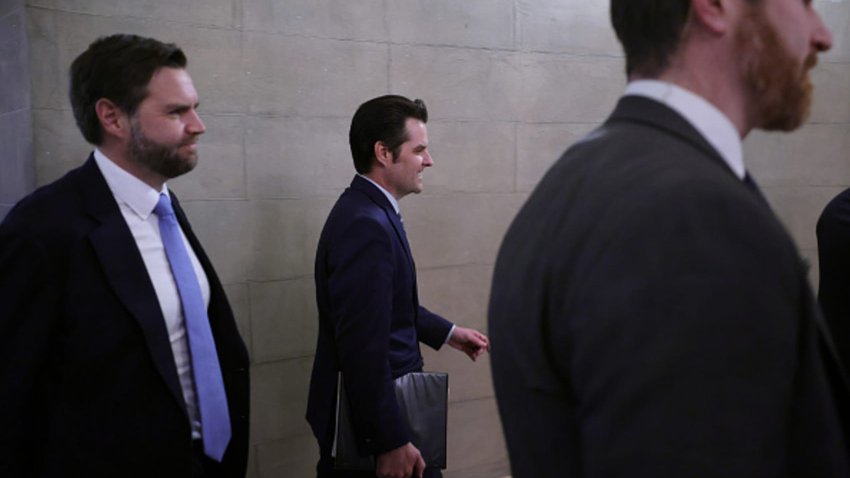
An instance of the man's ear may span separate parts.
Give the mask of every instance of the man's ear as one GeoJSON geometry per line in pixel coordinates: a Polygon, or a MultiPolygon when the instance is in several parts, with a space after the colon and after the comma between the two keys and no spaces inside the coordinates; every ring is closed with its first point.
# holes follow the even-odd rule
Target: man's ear
{"type": "Polygon", "coordinates": [[[95,110],[99,121],[105,133],[117,137],[122,138],[129,137],[130,133],[130,124],[128,116],[116,105],[110,99],[102,98],[95,103],[95,110]]]}
{"type": "Polygon", "coordinates": [[[707,30],[715,34],[721,35],[731,30],[731,25],[733,21],[734,15],[742,13],[742,8],[746,8],[746,6],[740,5],[733,5],[733,3],[741,4],[746,3],[746,0],[692,0],[691,7],[691,17],[689,20],[698,24],[707,30]]]}
{"type": "Polygon", "coordinates": [[[383,141],[377,141],[374,145],[374,157],[376,158],[377,162],[381,164],[385,167],[389,166],[393,161],[393,157],[392,152],[383,141]]]}

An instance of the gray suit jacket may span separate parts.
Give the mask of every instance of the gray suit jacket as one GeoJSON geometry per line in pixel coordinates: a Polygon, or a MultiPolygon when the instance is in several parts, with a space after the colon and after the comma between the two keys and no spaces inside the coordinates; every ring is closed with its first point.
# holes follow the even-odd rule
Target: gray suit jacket
{"type": "Polygon", "coordinates": [[[568,150],[545,176],[508,230],[496,264],[489,313],[494,383],[515,478],[562,476],[731,477],[850,477],[843,434],[847,427],[835,404],[848,396],[838,362],[824,343],[820,320],[795,245],[759,193],[736,178],[717,153],[680,115],[656,101],[626,96],[604,125],[568,150]]]}

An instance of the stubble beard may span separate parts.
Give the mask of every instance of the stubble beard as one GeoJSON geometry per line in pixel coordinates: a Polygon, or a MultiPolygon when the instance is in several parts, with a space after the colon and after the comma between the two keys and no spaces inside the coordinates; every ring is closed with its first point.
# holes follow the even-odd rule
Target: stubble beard
{"type": "Polygon", "coordinates": [[[817,63],[816,54],[810,53],[802,64],[788,50],[774,27],[770,25],[759,7],[753,7],[742,22],[736,36],[736,43],[741,54],[740,65],[743,77],[752,99],[751,109],[754,120],[754,127],[772,131],[791,131],[796,129],[808,118],[812,101],[813,87],[808,73],[817,63]]]}
{"type": "Polygon", "coordinates": [[[189,172],[196,166],[198,159],[197,153],[193,152],[186,154],[181,154],[179,150],[182,146],[193,143],[195,138],[190,139],[173,146],[154,142],[145,136],[137,122],[134,119],[131,123],[131,140],[128,152],[133,161],[169,180],[189,172]]]}

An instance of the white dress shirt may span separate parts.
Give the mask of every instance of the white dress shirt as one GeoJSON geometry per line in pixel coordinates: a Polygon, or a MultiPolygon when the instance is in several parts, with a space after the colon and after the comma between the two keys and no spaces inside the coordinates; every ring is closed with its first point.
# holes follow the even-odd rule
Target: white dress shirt
{"type": "Polygon", "coordinates": [[[742,152],[742,143],[739,133],[729,118],[713,105],[700,96],[688,90],[670,83],[656,80],[636,80],[628,84],[624,95],[643,96],[657,101],[671,108],[682,116],[715,148],[723,159],[739,179],[743,180],[746,173],[742,152]]]}
{"type": "MultiPolygon", "coordinates": [[[[191,424],[192,437],[197,439],[201,438],[199,417],[190,354],[180,298],[161,239],[158,218],[153,212],[159,199],[160,193],[169,194],[166,184],[159,192],[118,166],[104,155],[99,149],[95,149],[94,158],[111,191],[132,234],[140,252],[156,294],[165,322],[184,399],[191,424]]],[[[207,277],[186,237],[181,229],[181,235],[200,286],[205,304],[209,305],[210,289],[207,277]]]]}
{"type": "MultiPolygon", "coordinates": [[[[380,185],[368,177],[362,174],[357,174],[362,178],[368,181],[376,187],[385,195],[392,206],[395,212],[400,216],[399,204],[395,197],[380,185]]],[[[456,327],[457,326],[453,324],[448,334],[443,343],[446,344],[450,339],[456,327]]]]}

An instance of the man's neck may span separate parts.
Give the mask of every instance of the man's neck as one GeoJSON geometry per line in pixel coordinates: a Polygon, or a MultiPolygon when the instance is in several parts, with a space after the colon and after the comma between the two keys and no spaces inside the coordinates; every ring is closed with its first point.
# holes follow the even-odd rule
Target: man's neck
{"type": "Polygon", "coordinates": [[[373,167],[371,171],[362,175],[363,176],[369,179],[379,186],[385,191],[394,197],[397,202],[401,199],[396,192],[396,191],[389,186],[389,182],[384,179],[382,175],[376,172],[376,168],[373,167]]]}
{"type": "Polygon", "coordinates": [[[682,49],[671,59],[670,67],[655,78],[645,78],[668,82],[688,90],[700,96],[717,108],[732,122],[742,139],[753,129],[748,97],[745,86],[741,80],[737,61],[730,61],[729,52],[731,47],[723,48],[715,41],[701,41],[697,39],[683,45],[682,49]]]}
{"type": "Polygon", "coordinates": [[[380,184],[373,179],[368,175],[359,175],[380,189],[387,199],[395,211],[396,213],[400,213],[398,202],[394,195],[389,192],[386,187],[380,184]]]}
{"type": "Polygon", "coordinates": [[[166,180],[165,178],[158,174],[130,159],[130,156],[127,151],[127,147],[107,140],[97,147],[107,158],[122,169],[144,182],[156,190],[161,190],[166,180]]]}

